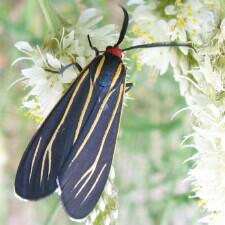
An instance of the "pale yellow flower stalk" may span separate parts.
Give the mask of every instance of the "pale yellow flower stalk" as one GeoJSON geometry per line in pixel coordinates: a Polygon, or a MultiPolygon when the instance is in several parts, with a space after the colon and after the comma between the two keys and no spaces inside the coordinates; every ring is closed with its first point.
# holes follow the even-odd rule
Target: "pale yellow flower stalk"
{"type": "MultiPolygon", "coordinates": [[[[76,23],[72,26],[65,28],[62,27],[60,34],[48,39],[43,46],[31,46],[28,42],[22,41],[15,44],[15,47],[22,52],[24,56],[15,60],[14,64],[21,60],[28,60],[32,62],[32,66],[22,70],[22,81],[25,87],[30,89],[23,102],[23,107],[28,110],[30,115],[39,122],[44,120],[55,105],[65,92],[71,83],[72,83],[79,73],[75,68],[71,67],[65,71],[62,75],[46,71],[45,68],[54,71],[58,71],[65,66],[71,63],[78,62],[83,68],[95,57],[95,53],[90,47],[88,42],[87,35],[90,35],[93,45],[97,47],[100,50],[104,50],[109,45],[113,45],[118,37],[115,25],[111,24],[103,26],[99,26],[99,22],[103,19],[98,14],[96,9],[91,8],[82,12],[76,23]]],[[[96,207],[84,221],[84,224],[89,225],[98,225],[102,224],[111,225],[115,224],[118,216],[117,201],[117,193],[114,186],[115,175],[113,167],[112,168],[105,189],[96,207]]]]}
{"type": "Polygon", "coordinates": [[[190,172],[190,176],[196,189],[196,197],[202,200],[204,208],[209,212],[208,216],[201,220],[203,222],[212,225],[223,225],[225,222],[225,211],[224,207],[225,203],[225,175],[224,171],[225,167],[225,143],[224,139],[225,131],[225,119],[224,115],[225,107],[225,62],[224,54],[225,50],[224,21],[217,28],[215,37],[210,41],[208,47],[201,49],[197,58],[199,67],[190,71],[199,89],[195,94],[189,92],[189,98],[192,98],[189,104],[195,120],[193,124],[194,138],[194,145],[197,150],[197,154],[195,156],[195,167],[190,172]]]}

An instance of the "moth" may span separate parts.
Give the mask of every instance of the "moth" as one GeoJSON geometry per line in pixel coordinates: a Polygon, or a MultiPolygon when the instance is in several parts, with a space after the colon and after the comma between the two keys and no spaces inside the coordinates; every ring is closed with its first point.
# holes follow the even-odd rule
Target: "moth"
{"type": "Polygon", "coordinates": [[[138,45],[123,49],[118,48],[125,36],[127,30],[129,19],[127,11],[122,7],[124,15],[124,19],[121,31],[117,43],[113,46],[108,46],[105,51],[100,51],[92,45],[90,36],[87,37],[91,48],[95,51],[96,57],[83,69],[79,64],[73,63],[67,66],[61,71],[49,71],[55,73],[63,73],[69,66],[75,66],[80,72],[79,76],[74,80],[70,87],[64,95],[59,101],[34,135],[27,147],[20,162],[15,179],[15,191],[17,195],[24,199],[31,200],[38,200],[47,196],[60,189],[60,197],[64,207],[69,216],[74,219],[83,219],[91,212],[97,203],[103,191],[110,172],[119,125],[125,92],[130,90],[133,84],[126,82],[126,69],[122,60],[122,53],[126,51],[138,48],[165,47],[175,47],[180,46],[193,47],[189,44],[167,42],[138,45]]]}

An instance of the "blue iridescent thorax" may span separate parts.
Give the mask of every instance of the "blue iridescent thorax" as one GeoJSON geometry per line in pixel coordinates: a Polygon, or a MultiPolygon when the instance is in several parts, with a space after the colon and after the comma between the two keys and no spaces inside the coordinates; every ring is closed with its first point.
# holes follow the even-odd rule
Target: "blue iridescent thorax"
{"type": "MultiPolygon", "coordinates": [[[[99,86],[103,87],[107,87],[110,86],[113,79],[114,78],[119,65],[122,63],[121,59],[118,57],[111,54],[112,53],[104,52],[105,60],[103,67],[101,71],[101,73],[97,82],[99,86]]],[[[124,71],[121,71],[121,76],[123,72],[125,75],[124,71]]]]}

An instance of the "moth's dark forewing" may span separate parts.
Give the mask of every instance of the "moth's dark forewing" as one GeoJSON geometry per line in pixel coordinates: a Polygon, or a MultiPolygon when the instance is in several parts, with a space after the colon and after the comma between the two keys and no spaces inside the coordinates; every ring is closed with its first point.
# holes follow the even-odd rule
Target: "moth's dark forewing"
{"type": "MultiPolygon", "coordinates": [[[[76,131],[78,121],[90,88],[91,78],[91,71],[98,65],[100,58],[97,58],[91,62],[78,77],[74,82],[66,93],[54,108],[33,137],[26,149],[18,168],[15,183],[15,190],[16,194],[25,199],[34,200],[47,196],[56,190],[57,186],[56,179],[59,173],[60,168],[68,154],[71,146],[73,142],[74,134],[76,131]]],[[[87,114],[91,109],[87,107],[87,114]]]]}
{"type": "Polygon", "coordinates": [[[60,149],[66,153],[58,156],[61,157],[61,161],[60,168],[63,164],[68,155],[70,149],[73,144],[76,140],[89,115],[90,115],[95,105],[95,102],[98,100],[93,93],[94,91],[93,81],[93,77],[101,72],[96,70],[97,68],[101,69],[100,61],[102,60],[102,56],[100,56],[94,60],[89,64],[88,69],[89,72],[87,76],[87,80],[80,86],[80,91],[76,95],[70,110],[65,118],[64,122],[60,128],[53,143],[53,149],[60,149]]]}
{"type": "MultiPolygon", "coordinates": [[[[102,79],[104,85],[103,87],[102,82],[97,82],[98,86],[98,90],[94,91],[94,94],[99,93],[99,100],[96,104],[92,112],[70,152],[71,152],[67,160],[68,164],[65,164],[59,177],[59,183],[61,191],[61,196],[65,209],[72,218],[77,219],[81,219],[87,216],[95,206],[105,186],[109,173],[113,156],[119,124],[124,93],[125,81],[125,69],[123,65],[121,71],[117,79],[114,88],[110,89],[110,84],[107,86],[106,78],[102,79]]],[[[112,74],[116,74],[116,69],[118,69],[120,62],[119,60],[117,66],[113,68],[112,74]]],[[[99,78],[107,75],[108,71],[105,72],[104,65],[103,71],[99,78]]],[[[105,66],[108,63],[106,55],[105,66]]]]}

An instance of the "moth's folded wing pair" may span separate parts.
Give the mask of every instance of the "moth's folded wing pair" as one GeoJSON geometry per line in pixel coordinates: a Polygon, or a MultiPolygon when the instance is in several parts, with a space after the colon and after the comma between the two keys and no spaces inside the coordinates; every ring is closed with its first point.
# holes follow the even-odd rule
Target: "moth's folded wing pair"
{"type": "MultiPolygon", "coordinates": [[[[81,219],[87,216],[96,204],[104,188],[110,170],[118,129],[124,92],[124,82],[121,82],[116,89],[107,93],[100,101],[96,94],[90,74],[91,65],[85,69],[74,82],[40,127],[30,142],[23,156],[18,169],[15,182],[15,193],[24,199],[33,200],[37,200],[50,194],[58,188],[57,179],[61,190],[61,198],[64,206],[69,215],[75,219],[81,219]]],[[[94,63],[98,63],[97,59],[94,63]]]]}

